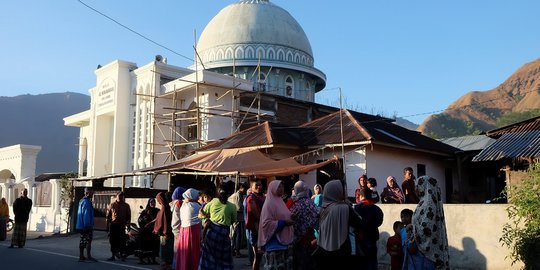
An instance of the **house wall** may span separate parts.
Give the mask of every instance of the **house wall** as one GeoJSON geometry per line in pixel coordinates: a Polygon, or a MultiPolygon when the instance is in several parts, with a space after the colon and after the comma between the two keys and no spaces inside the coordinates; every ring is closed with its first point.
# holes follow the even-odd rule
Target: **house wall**
{"type": "MultiPolygon", "coordinates": [[[[347,187],[347,193],[348,197],[354,197],[355,190],[358,186],[358,179],[362,174],[366,174],[370,177],[374,177],[377,181],[377,190],[380,194],[386,185],[386,178],[391,175],[394,176],[400,186],[403,181],[403,169],[406,167],[412,167],[417,177],[417,164],[423,164],[426,168],[426,174],[438,180],[443,196],[443,200],[446,201],[445,168],[454,168],[454,161],[446,161],[443,157],[421,152],[388,147],[379,145],[368,145],[357,149],[346,149],[345,168],[347,187]]],[[[325,151],[322,159],[329,159],[334,155],[341,155],[340,149],[336,148],[332,150],[325,151]]]]}
{"type": "MultiPolygon", "coordinates": [[[[482,269],[490,270],[519,269],[523,266],[521,263],[512,264],[510,259],[506,258],[510,253],[510,250],[499,242],[504,224],[508,221],[506,210],[507,204],[445,204],[444,208],[449,246],[450,264],[451,269],[469,269],[473,270],[482,269]]],[[[417,205],[376,204],[384,211],[384,218],[382,226],[379,228],[380,234],[380,238],[378,242],[378,254],[379,264],[384,266],[378,269],[390,269],[390,256],[387,254],[385,245],[388,237],[394,234],[392,228],[395,221],[400,220],[400,213],[402,209],[408,208],[414,210],[417,205]]]]}

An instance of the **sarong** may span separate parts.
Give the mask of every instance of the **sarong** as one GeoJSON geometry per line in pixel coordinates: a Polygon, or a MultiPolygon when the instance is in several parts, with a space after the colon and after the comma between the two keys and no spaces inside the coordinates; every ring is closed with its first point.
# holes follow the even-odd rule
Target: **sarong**
{"type": "Polygon", "coordinates": [[[20,247],[24,247],[26,240],[27,230],[27,222],[21,223],[23,222],[15,222],[11,241],[11,245],[20,247]]]}
{"type": "Polygon", "coordinates": [[[204,239],[202,250],[201,258],[199,266],[199,270],[232,270],[234,266],[233,262],[231,246],[231,241],[229,236],[230,230],[230,226],[221,225],[210,221],[207,226],[209,226],[207,233],[204,239]]]}

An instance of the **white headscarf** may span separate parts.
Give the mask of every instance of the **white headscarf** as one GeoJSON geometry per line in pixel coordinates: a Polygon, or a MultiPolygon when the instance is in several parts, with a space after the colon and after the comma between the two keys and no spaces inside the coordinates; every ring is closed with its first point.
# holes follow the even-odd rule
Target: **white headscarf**
{"type": "Polygon", "coordinates": [[[198,190],[191,188],[182,193],[182,198],[186,199],[180,208],[180,222],[181,220],[180,227],[189,227],[195,224],[199,224],[201,222],[198,216],[199,211],[201,206],[197,201],[197,197],[198,199],[200,193],[198,190]]]}
{"type": "Polygon", "coordinates": [[[437,180],[428,176],[423,176],[417,179],[417,189],[420,200],[412,218],[413,230],[414,237],[419,249],[424,256],[435,263],[437,269],[449,269],[449,259],[447,233],[445,223],[445,219],[441,194],[441,191],[437,184],[437,180]]]}

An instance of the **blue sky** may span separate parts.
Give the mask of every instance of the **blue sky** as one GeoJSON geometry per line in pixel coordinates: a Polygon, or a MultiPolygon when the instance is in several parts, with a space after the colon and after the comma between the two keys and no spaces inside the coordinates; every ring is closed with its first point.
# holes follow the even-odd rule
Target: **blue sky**
{"type": "MultiPolygon", "coordinates": [[[[466,92],[489,90],[499,85],[519,67],[540,57],[540,1],[474,0],[435,1],[431,0],[405,1],[336,1],[274,0],[273,2],[290,12],[302,26],[312,45],[316,67],[327,74],[327,88],[316,95],[317,102],[339,106],[339,88],[346,106],[363,112],[402,117],[420,124],[431,112],[443,110],[466,92]]],[[[0,96],[11,96],[72,91],[88,94],[88,89],[95,86],[95,76],[93,72],[98,64],[106,64],[117,59],[134,62],[141,66],[147,64],[158,54],[167,58],[170,64],[187,67],[193,62],[162,48],[125,29],[74,0],[41,1],[37,0],[4,1],[0,6],[0,96]]],[[[223,8],[237,0],[184,0],[126,1],[83,0],[84,2],[152,40],[188,58],[193,58],[194,31],[199,36],[208,22],[223,8]]]]}

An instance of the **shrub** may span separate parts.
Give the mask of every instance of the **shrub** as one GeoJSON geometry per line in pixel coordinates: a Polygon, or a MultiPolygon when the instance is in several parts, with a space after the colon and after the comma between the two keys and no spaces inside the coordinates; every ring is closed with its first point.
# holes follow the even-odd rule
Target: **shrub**
{"type": "Polygon", "coordinates": [[[499,241],[504,245],[510,248],[510,256],[513,264],[518,261],[523,261],[525,270],[540,269],[540,187],[540,164],[534,164],[529,167],[528,176],[522,182],[507,188],[508,200],[509,204],[507,210],[509,222],[504,225],[503,230],[503,234],[499,241]]]}

